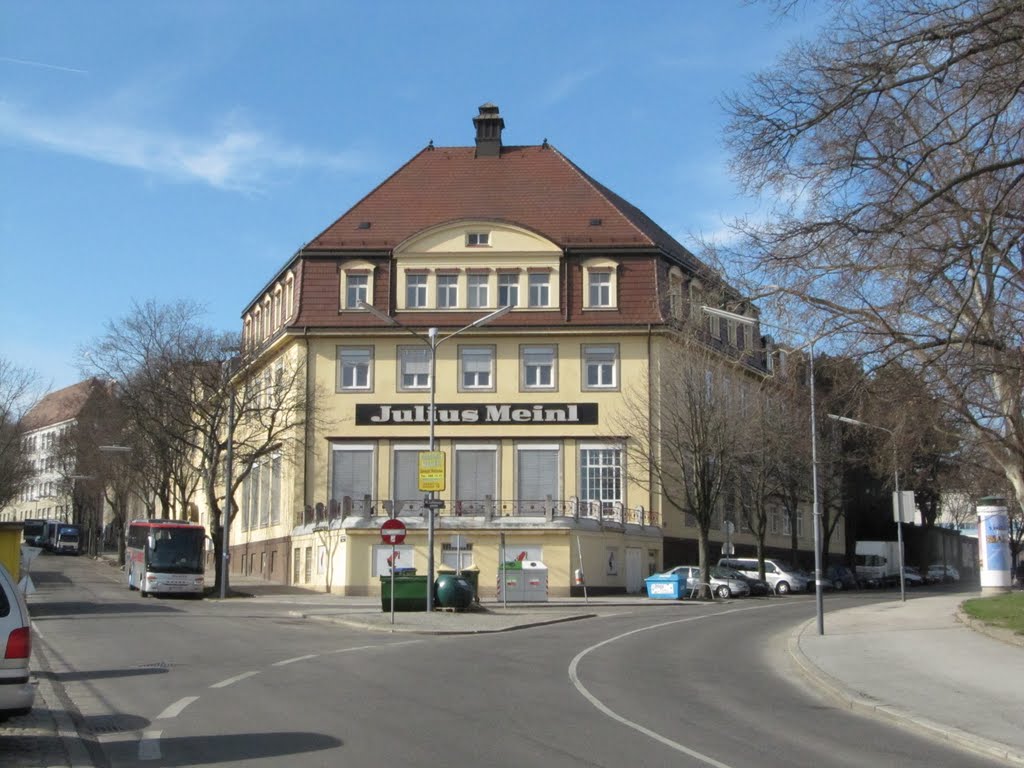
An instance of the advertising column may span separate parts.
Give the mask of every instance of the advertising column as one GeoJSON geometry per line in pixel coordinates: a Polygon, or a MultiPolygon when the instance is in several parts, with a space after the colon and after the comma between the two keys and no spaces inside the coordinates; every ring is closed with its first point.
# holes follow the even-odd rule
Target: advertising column
{"type": "Polygon", "coordinates": [[[987,497],[979,500],[977,509],[979,521],[980,581],[982,594],[998,594],[1010,591],[1012,580],[1009,541],[1009,521],[1005,499],[998,497],[987,497]]]}

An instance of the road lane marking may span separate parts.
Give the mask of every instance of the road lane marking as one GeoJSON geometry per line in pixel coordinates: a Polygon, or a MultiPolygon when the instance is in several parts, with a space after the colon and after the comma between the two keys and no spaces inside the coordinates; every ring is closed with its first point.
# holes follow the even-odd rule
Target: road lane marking
{"type": "Polygon", "coordinates": [[[695,616],[665,622],[632,630],[610,638],[584,649],[573,658],[568,669],[569,678],[578,692],[596,708],[608,717],[670,748],[687,755],[714,768],[732,768],[729,765],[681,744],[616,713],[590,692],[583,684],[578,675],[578,666],[584,657],[599,648],[635,634],[676,624],[686,623],[735,612],[764,609],[770,606],[759,606],[726,610],[718,613],[695,616]]]}
{"type": "Polygon", "coordinates": [[[211,688],[223,688],[245,679],[259,674],[259,671],[249,671],[208,686],[211,688]]]}
{"type": "Polygon", "coordinates": [[[324,652],[323,655],[330,655],[362,650],[372,650],[412,644],[424,642],[423,640],[418,639],[416,640],[410,640],[391,643],[366,645],[338,649],[330,651],[324,652]]]}
{"type": "Polygon", "coordinates": [[[157,715],[155,719],[161,719],[174,718],[189,705],[198,699],[198,696],[185,697],[167,707],[164,711],[157,715]]]}
{"type": "Polygon", "coordinates": [[[297,662],[317,658],[318,654],[309,654],[301,656],[295,657],[272,663],[271,666],[275,667],[279,667],[291,664],[297,662]]]}
{"type": "Polygon", "coordinates": [[[163,731],[144,731],[138,747],[138,760],[156,760],[161,758],[160,739],[163,731]]]}

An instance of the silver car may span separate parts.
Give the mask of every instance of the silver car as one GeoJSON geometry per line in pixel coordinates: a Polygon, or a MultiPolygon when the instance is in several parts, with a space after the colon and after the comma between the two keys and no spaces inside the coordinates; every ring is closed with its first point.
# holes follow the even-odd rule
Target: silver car
{"type": "MultiPolygon", "coordinates": [[[[724,599],[732,597],[748,596],[750,592],[750,586],[741,579],[712,575],[710,579],[710,586],[714,596],[724,599]]],[[[695,591],[700,592],[699,588],[702,584],[699,566],[677,566],[665,572],[666,576],[677,574],[686,578],[685,592],[690,595],[695,591]]]]}
{"type": "Polygon", "coordinates": [[[29,663],[31,648],[31,632],[29,612],[24,597],[4,566],[0,564],[0,648],[4,649],[3,656],[0,660],[0,721],[13,716],[27,714],[33,706],[36,686],[30,681],[29,663]]]}

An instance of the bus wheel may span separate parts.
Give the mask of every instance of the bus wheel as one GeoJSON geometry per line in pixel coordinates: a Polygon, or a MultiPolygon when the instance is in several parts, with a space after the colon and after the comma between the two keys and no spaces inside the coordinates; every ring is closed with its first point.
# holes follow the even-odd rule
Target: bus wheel
{"type": "Polygon", "coordinates": [[[127,579],[127,583],[129,591],[134,590],[133,577],[133,570],[129,567],[127,579]]]}

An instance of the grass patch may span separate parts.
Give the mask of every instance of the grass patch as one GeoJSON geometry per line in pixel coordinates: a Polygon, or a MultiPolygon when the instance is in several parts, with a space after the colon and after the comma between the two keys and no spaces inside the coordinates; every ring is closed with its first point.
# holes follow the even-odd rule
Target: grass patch
{"type": "Polygon", "coordinates": [[[977,598],[965,601],[963,605],[964,612],[970,616],[987,624],[1011,630],[1018,634],[1024,635],[1024,592],[1015,592],[1007,594],[984,598],[977,598]]]}

